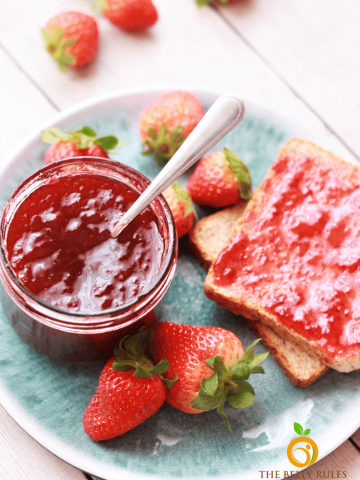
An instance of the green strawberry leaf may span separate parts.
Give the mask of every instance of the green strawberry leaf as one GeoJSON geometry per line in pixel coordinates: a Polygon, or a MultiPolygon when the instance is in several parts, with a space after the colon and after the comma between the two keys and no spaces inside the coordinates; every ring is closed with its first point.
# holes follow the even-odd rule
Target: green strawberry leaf
{"type": "Polygon", "coordinates": [[[297,434],[302,435],[303,435],[303,430],[302,426],[298,423],[295,422],[294,425],[294,429],[297,434]]]}
{"type": "Polygon", "coordinates": [[[79,148],[82,149],[90,148],[94,143],[92,138],[82,133],[76,133],[78,134],[74,134],[74,140],[79,148]]]}
{"type": "Polygon", "coordinates": [[[67,66],[71,66],[75,64],[75,59],[72,55],[64,53],[59,54],[58,63],[64,66],[69,65],[67,66]]]}
{"type": "Polygon", "coordinates": [[[150,151],[150,155],[154,155],[155,159],[158,164],[162,164],[165,160],[169,160],[174,154],[184,141],[187,138],[183,136],[183,127],[179,125],[174,127],[169,135],[167,124],[162,124],[158,135],[154,127],[150,127],[148,133],[149,138],[143,141],[143,145],[144,149],[142,154],[148,156],[150,151]]]}
{"type": "Polygon", "coordinates": [[[114,348],[114,355],[117,356],[124,357],[128,358],[129,354],[126,351],[122,346],[124,342],[128,337],[129,339],[129,335],[125,335],[127,336],[122,337],[119,343],[119,346],[114,348]]]}
{"type": "Polygon", "coordinates": [[[145,357],[145,353],[146,345],[148,341],[152,335],[152,330],[148,329],[149,330],[141,331],[133,336],[129,336],[124,342],[124,349],[132,355],[139,358],[141,357],[145,357]]]}
{"type": "Polygon", "coordinates": [[[218,387],[218,376],[216,372],[211,376],[203,381],[202,385],[204,389],[210,396],[214,396],[218,387]]]}
{"type": "MultiPolygon", "coordinates": [[[[162,124],[162,125],[159,132],[158,139],[160,142],[161,143],[166,142],[168,135],[168,128],[166,124],[162,124]]],[[[164,146],[162,146],[164,150],[165,152],[164,146]]],[[[167,144],[166,147],[168,148],[167,144]]]]}
{"type": "Polygon", "coordinates": [[[260,339],[256,339],[246,350],[243,356],[238,363],[241,362],[248,362],[254,358],[254,356],[255,356],[253,347],[259,342],[262,340],[260,339]]]}
{"type": "Polygon", "coordinates": [[[97,135],[96,133],[91,127],[87,126],[83,126],[75,131],[75,133],[82,133],[90,137],[96,137],[97,135]]]}
{"type": "Polygon", "coordinates": [[[196,4],[199,8],[203,8],[202,7],[211,3],[211,0],[196,0],[196,4]]]}
{"type": "Polygon", "coordinates": [[[66,66],[60,62],[57,62],[58,67],[61,73],[63,73],[63,74],[67,72],[66,66]]]}
{"type": "Polygon", "coordinates": [[[98,145],[106,151],[109,151],[113,149],[118,146],[118,138],[112,135],[108,135],[110,136],[101,137],[94,141],[95,144],[98,145]]]}
{"type": "Polygon", "coordinates": [[[265,372],[263,368],[264,367],[258,366],[251,369],[251,374],[264,374],[265,372]]]}
{"type": "Polygon", "coordinates": [[[160,375],[164,373],[168,370],[169,366],[169,364],[167,360],[165,359],[163,359],[154,367],[149,371],[154,374],[160,375]]]}
{"type": "Polygon", "coordinates": [[[152,156],[153,154],[154,153],[149,150],[145,150],[140,153],[144,156],[152,156]]]}
{"type": "Polygon", "coordinates": [[[254,402],[254,397],[253,393],[249,392],[239,392],[241,393],[236,393],[227,395],[227,399],[230,404],[231,405],[236,408],[245,408],[252,405],[254,402]]]}
{"type": "Polygon", "coordinates": [[[170,137],[170,143],[177,143],[181,142],[182,144],[183,136],[183,127],[181,126],[175,126],[171,132],[170,137]]]}
{"type": "Polygon", "coordinates": [[[215,371],[219,376],[224,377],[225,377],[228,373],[223,360],[221,356],[217,355],[205,360],[205,364],[215,371]]]}
{"type": "Polygon", "coordinates": [[[252,369],[256,367],[261,363],[268,357],[269,353],[270,352],[263,352],[265,353],[258,354],[254,356],[254,357],[248,364],[249,367],[252,374],[252,369]]]}
{"type": "Polygon", "coordinates": [[[310,433],[310,429],[306,429],[304,432],[304,435],[308,435],[310,433]]]}
{"type": "Polygon", "coordinates": [[[232,378],[231,380],[235,383],[236,383],[239,388],[237,389],[232,389],[231,394],[243,392],[249,392],[255,395],[254,389],[253,388],[251,384],[245,380],[241,378],[232,378]]]}
{"type": "Polygon", "coordinates": [[[198,394],[191,403],[194,408],[204,411],[212,409],[217,407],[220,415],[230,430],[229,423],[223,409],[225,400],[228,400],[230,404],[236,408],[245,408],[253,404],[255,392],[250,383],[246,381],[251,373],[264,373],[263,368],[257,365],[263,361],[269,353],[254,354],[254,346],[262,339],[256,339],[247,349],[243,357],[236,364],[227,369],[221,356],[217,355],[205,360],[205,364],[214,371],[213,375],[206,379],[201,379],[200,389],[198,394]]]}
{"type": "Polygon", "coordinates": [[[149,134],[148,132],[150,138],[155,141],[158,139],[158,135],[155,129],[156,128],[151,127],[149,130],[149,134]]]}
{"type": "Polygon", "coordinates": [[[60,43],[60,45],[63,51],[67,48],[71,46],[76,42],[77,38],[76,37],[72,37],[60,43]]]}
{"type": "Polygon", "coordinates": [[[41,139],[46,143],[52,144],[57,142],[60,140],[70,140],[72,136],[63,132],[58,128],[54,127],[51,128],[46,130],[41,131],[41,139]]]}
{"type": "Polygon", "coordinates": [[[42,140],[47,143],[57,143],[59,140],[72,141],[76,144],[78,148],[83,149],[89,148],[95,144],[107,151],[109,151],[116,147],[122,146],[127,144],[127,142],[120,142],[116,137],[112,135],[96,138],[96,133],[90,126],[84,126],[77,129],[73,132],[69,131],[65,133],[60,129],[55,127],[42,131],[42,140]]]}
{"type": "Polygon", "coordinates": [[[193,399],[191,403],[193,407],[199,410],[205,411],[210,410],[217,407],[223,398],[224,396],[223,392],[220,392],[215,395],[209,395],[206,391],[203,386],[203,379],[198,396],[193,399]]]}
{"type": "Polygon", "coordinates": [[[146,377],[147,378],[152,378],[152,374],[142,367],[137,361],[135,367],[137,368],[133,374],[133,377],[142,378],[146,377]]]}
{"type": "Polygon", "coordinates": [[[116,371],[128,371],[134,369],[135,367],[136,362],[131,360],[118,357],[116,357],[113,362],[112,368],[116,371]]]}
{"type": "Polygon", "coordinates": [[[186,202],[186,207],[185,214],[186,216],[192,212],[194,212],[194,208],[193,203],[189,194],[186,189],[185,189],[177,182],[172,183],[172,187],[174,190],[176,194],[179,201],[186,202]]]}
{"type": "Polygon", "coordinates": [[[133,336],[126,336],[121,339],[118,348],[117,346],[114,350],[115,357],[112,365],[115,371],[128,371],[134,369],[136,369],[132,376],[141,378],[143,377],[152,378],[153,374],[159,375],[167,388],[170,388],[174,385],[178,378],[174,373],[174,380],[166,379],[161,375],[169,369],[169,364],[167,360],[163,358],[155,367],[146,355],[146,350],[149,357],[151,356],[152,349],[153,331],[144,326],[133,336]]]}
{"type": "Polygon", "coordinates": [[[77,37],[72,37],[63,41],[63,43],[61,40],[64,34],[64,29],[62,28],[55,30],[54,26],[51,26],[48,31],[42,30],[42,34],[44,41],[45,48],[57,63],[59,68],[63,73],[66,72],[66,66],[73,66],[76,62],[74,55],[69,54],[67,50],[77,41],[77,37]]]}
{"type": "Polygon", "coordinates": [[[178,378],[176,374],[174,374],[174,380],[167,379],[163,377],[161,377],[166,387],[167,388],[169,389],[170,388],[175,384],[178,379],[178,378]]]}
{"type": "Polygon", "coordinates": [[[240,185],[240,193],[241,197],[245,200],[250,200],[251,194],[252,185],[250,172],[247,166],[240,157],[239,155],[233,152],[226,148],[224,148],[223,151],[225,158],[229,164],[229,168],[239,181],[240,185]]]}
{"type": "Polygon", "coordinates": [[[50,52],[52,46],[57,46],[59,43],[64,33],[64,29],[62,28],[55,30],[55,28],[52,24],[47,32],[42,28],[41,30],[42,34],[45,43],[45,47],[51,54],[51,50],[50,52]]]}
{"type": "Polygon", "coordinates": [[[250,370],[249,366],[245,363],[237,363],[239,364],[230,367],[230,371],[234,376],[238,378],[242,378],[246,380],[249,378],[250,374],[250,370]]]}
{"type": "Polygon", "coordinates": [[[229,431],[231,431],[230,425],[228,420],[224,412],[224,408],[225,398],[219,405],[217,409],[217,411],[225,423],[229,431]]]}
{"type": "Polygon", "coordinates": [[[156,162],[158,165],[162,165],[164,163],[164,159],[162,155],[158,153],[156,153],[154,157],[156,162]]]}

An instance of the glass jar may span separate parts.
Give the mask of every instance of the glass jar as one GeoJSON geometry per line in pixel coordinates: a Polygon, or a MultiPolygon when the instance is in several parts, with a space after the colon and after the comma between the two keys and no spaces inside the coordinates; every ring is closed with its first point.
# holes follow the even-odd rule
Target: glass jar
{"type": "Polygon", "coordinates": [[[7,255],[6,242],[10,224],[19,205],[35,190],[58,176],[84,174],[110,176],[127,184],[140,194],[145,190],[150,183],[148,179],[135,170],[118,162],[94,157],[79,157],[63,160],[46,166],[27,178],[15,191],[7,201],[2,210],[0,223],[1,245],[0,259],[1,301],[8,321],[21,338],[38,351],[56,359],[74,362],[92,362],[110,358],[121,337],[136,332],[141,326],[154,324],[156,320],[153,310],[168,288],[175,272],[178,252],[178,247],[175,224],[169,206],[161,194],[152,202],[151,207],[158,220],[159,230],[164,242],[164,249],[159,267],[149,287],[137,297],[119,307],[95,312],[82,312],[67,310],[50,305],[29,291],[17,278],[10,265],[7,255]]]}

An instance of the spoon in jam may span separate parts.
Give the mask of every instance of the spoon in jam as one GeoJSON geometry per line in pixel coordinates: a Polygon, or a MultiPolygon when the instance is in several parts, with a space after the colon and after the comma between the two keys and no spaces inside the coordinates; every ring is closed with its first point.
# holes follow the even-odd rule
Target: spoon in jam
{"type": "Polygon", "coordinates": [[[132,221],[138,215],[160,194],[175,181],[197,161],[201,158],[243,119],[245,110],[245,106],[243,101],[239,96],[226,94],[220,97],[211,107],[196,127],[162,170],[148,187],[124,215],[116,224],[111,233],[112,238],[116,238],[132,221]]]}

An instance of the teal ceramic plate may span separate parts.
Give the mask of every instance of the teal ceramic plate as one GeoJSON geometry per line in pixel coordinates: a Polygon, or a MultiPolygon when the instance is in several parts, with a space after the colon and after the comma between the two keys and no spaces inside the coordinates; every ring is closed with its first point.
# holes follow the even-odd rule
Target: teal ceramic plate
{"type": "MultiPolygon", "coordinates": [[[[242,411],[229,408],[227,412],[232,428],[229,433],[216,411],[190,416],[165,404],[158,413],[137,428],[118,438],[102,443],[92,442],[83,431],[82,415],[95,391],[102,364],[77,365],[58,362],[36,352],[21,340],[8,324],[0,307],[0,402],[21,427],[48,450],[75,467],[107,480],[130,479],[209,479],[218,478],[244,480],[260,479],[260,470],[297,470],[287,459],[287,446],[295,434],[293,427],[294,421],[311,430],[310,436],[319,446],[319,460],[348,438],[360,425],[360,371],[345,375],[332,370],[306,389],[293,387],[271,356],[264,363],[266,374],[252,379],[256,394],[255,405],[242,411]]],[[[152,180],[160,169],[152,159],[141,156],[137,125],[139,113],[152,100],[168,89],[164,88],[144,88],[114,94],[87,102],[57,116],[45,128],[56,126],[71,129],[86,124],[92,126],[101,135],[111,133],[128,142],[120,155],[112,158],[135,167],[152,180]]],[[[259,185],[283,143],[293,134],[317,141],[323,146],[331,147],[328,140],[315,135],[305,127],[270,108],[245,98],[246,112],[244,120],[220,143],[239,153],[249,165],[255,188],[259,185]]],[[[185,241],[181,241],[179,260],[174,280],[165,296],[156,309],[157,319],[189,324],[222,326],[236,333],[246,347],[255,339],[242,319],[219,307],[205,297],[202,290],[205,273],[187,250],[185,241]]],[[[46,146],[40,141],[40,132],[36,132],[2,163],[0,186],[2,203],[22,180],[42,165],[46,146]]],[[[207,109],[221,92],[185,87],[198,95],[207,109]]],[[[265,351],[261,344],[256,350],[265,351]]]]}

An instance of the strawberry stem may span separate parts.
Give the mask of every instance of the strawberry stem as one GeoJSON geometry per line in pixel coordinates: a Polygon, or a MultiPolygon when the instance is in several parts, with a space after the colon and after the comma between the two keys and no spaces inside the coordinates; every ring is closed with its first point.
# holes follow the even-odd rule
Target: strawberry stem
{"type": "Polygon", "coordinates": [[[205,360],[205,364],[213,370],[214,374],[206,379],[202,379],[199,392],[192,402],[192,406],[197,409],[204,411],[217,408],[220,415],[230,431],[230,426],[223,409],[224,404],[226,400],[235,408],[245,408],[253,404],[255,393],[252,386],[246,381],[251,374],[264,373],[264,370],[258,365],[267,358],[269,352],[267,352],[255,355],[253,347],[261,340],[257,339],[253,343],[245,352],[243,356],[236,364],[227,369],[221,356],[215,356],[205,360]]]}
{"type": "Polygon", "coordinates": [[[83,126],[73,131],[68,131],[64,132],[58,128],[54,127],[41,132],[41,138],[46,143],[52,144],[61,140],[66,141],[71,141],[76,144],[77,147],[81,149],[86,149],[96,145],[100,146],[104,151],[113,153],[113,150],[128,143],[119,141],[117,137],[113,135],[98,137],[96,132],[92,128],[87,126],[83,126]]]}
{"type": "Polygon", "coordinates": [[[66,67],[76,64],[75,57],[67,52],[70,47],[77,41],[77,37],[72,37],[62,41],[64,33],[64,29],[60,28],[56,30],[53,25],[47,30],[41,29],[45,48],[52,57],[57,63],[60,70],[64,73],[66,72],[66,67]]]}
{"type": "Polygon", "coordinates": [[[162,359],[155,367],[153,363],[146,355],[146,350],[151,353],[151,348],[153,336],[153,332],[151,329],[145,330],[141,329],[138,333],[132,336],[126,336],[121,339],[118,347],[116,347],[114,351],[115,357],[113,361],[113,369],[116,371],[124,371],[135,370],[133,374],[134,377],[143,378],[143,377],[152,378],[153,374],[159,375],[167,388],[171,388],[177,380],[177,376],[174,374],[174,380],[165,379],[162,375],[164,373],[168,370],[169,364],[166,359],[162,359]]]}
{"type": "Polygon", "coordinates": [[[232,381],[230,377],[229,376],[226,380],[226,384],[233,388],[234,389],[238,389],[240,388],[236,383],[232,381]]]}
{"type": "Polygon", "coordinates": [[[144,151],[141,152],[145,156],[154,156],[156,162],[161,165],[165,161],[170,159],[182,144],[186,138],[183,134],[183,127],[179,125],[174,127],[169,134],[167,124],[163,124],[160,129],[159,135],[154,128],[149,128],[148,137],[143,143],[144,151]]]}
{"type": "Polygon", "coordinates": [[[239,185],[240,195],[243,199],[247,201],[251,199],[252,182],[251,175],[249,170],[247,166],[237,153],[233,152],[228,149],[224,147],[223,151],[225,158],[229,165],[231,171],[239,181],[239,185]]]}

